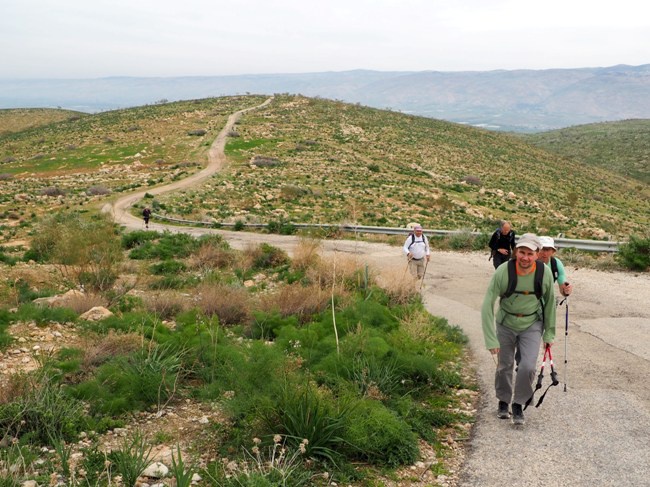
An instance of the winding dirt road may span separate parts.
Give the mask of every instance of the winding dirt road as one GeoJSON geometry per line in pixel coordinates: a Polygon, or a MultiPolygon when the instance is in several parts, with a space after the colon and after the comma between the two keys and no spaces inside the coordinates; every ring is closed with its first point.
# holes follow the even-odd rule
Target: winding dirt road
{"type": "MultiPolygon", "coordinates": [[[[526,425],[522,428],[514,428],[508,420],[497,420],[493,385],[495,365],[484,346],[480,322],[480,309],[484,293],[493,270],[486,253],[469,253],[433,252],[422,292],[426,307],[432,314],[446,317],[450,323],[460,326],[469,337],[473,359],[482,393],[477,420],[459,482],[462,486],[650,486],[650,288],[650,275],[568,268],[567,272],[574,286],[574,292],[570,299],[568,336],[565,336],[565,306],[558,310],[557,338],[553,350],[561,384],[550,389],[542,406],[526,410],[526,425]]],[[[342,240],[322,241],[322,255],[352,255],[381,272],[399,272],[406,265],[400,249],[384,244],[342,240]]],[[[266,242],[284,249],[291,254],[299,243],[298,237],[194,228],[165,226],[154,222],[149,228],[194,234],[219,233],[235,248],[244,249],[251,244],[266,242]]],[[[160,194],[192,185],[210,176],[225,163],[224,147],[226,134],[244,110],[232,115],[211,148],[208,167],[193,176],[165,187],[148,190],[150,194],[160,194]]],[[[145,195],[143,191],[118,200],[104,211],[112,211],[116,222],[133,229],[141,229],[141,220],[128,214],[128,208],[145,195]]],[[[549,384],[548,373],[544,383],[549,384]]]]}

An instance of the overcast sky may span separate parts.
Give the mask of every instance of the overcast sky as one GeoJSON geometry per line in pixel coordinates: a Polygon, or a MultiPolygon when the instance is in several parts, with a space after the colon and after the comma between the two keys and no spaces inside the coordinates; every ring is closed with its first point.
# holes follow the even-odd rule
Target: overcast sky
{"type": "Polygon", "coordinates": [[[0,78],[92,78],[112,76],[178,76],[316,72],[367,69],[386,71],[452,71],[469,70],[568,68],[650,63],[650,2],[646,0],[326,0],[318,2],[303,0],[0,0],[0,78]]]}

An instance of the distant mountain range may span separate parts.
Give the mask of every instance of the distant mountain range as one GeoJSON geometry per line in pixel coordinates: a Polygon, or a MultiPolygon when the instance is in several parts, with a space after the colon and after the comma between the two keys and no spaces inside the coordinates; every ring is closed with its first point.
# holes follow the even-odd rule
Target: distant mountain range
{"type": "Polygon", "coordinates": [[[449,72],[385,72],[361,70],[338,72],[200,77],[175,77],[159,78],[117,77],[94,79],[0,79],[0,108],[58,107],[88,112],[95,112],[172,101],[251,93],[260,94],[289,93],[337,100],[499,130],[535,132],[588,123],[629,119],[650,118],[650,64],[639,66],[622,65],[599,68],[449,72]]]}

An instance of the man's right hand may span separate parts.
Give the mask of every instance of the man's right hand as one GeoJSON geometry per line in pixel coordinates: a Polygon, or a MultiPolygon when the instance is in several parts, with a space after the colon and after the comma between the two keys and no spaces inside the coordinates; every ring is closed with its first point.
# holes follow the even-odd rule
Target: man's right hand
{"type": "Polygon", "coordinates": [[[498,348],[492,348],[494,349],[489,349],[490,353],[493,355],[495,355],[499,353],[500,349],[498,348]]]}

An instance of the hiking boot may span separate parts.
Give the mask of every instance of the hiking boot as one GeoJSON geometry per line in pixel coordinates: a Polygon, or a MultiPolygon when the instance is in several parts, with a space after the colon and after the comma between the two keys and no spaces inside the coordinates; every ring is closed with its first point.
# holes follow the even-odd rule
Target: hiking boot
{"type": "Polygon", "coordinates": [[[510,416],[509,409],[509,405],[508,403],[503,401],[499,401],[497,417],[500,419],[508,419],[510,416]]]}
{"type": "Polygon", "coordinates": [[[513,424],[516,425],[523,425],[525,422],[522,406],[521,404],[513,403],[512,406],[513,424]]]}

